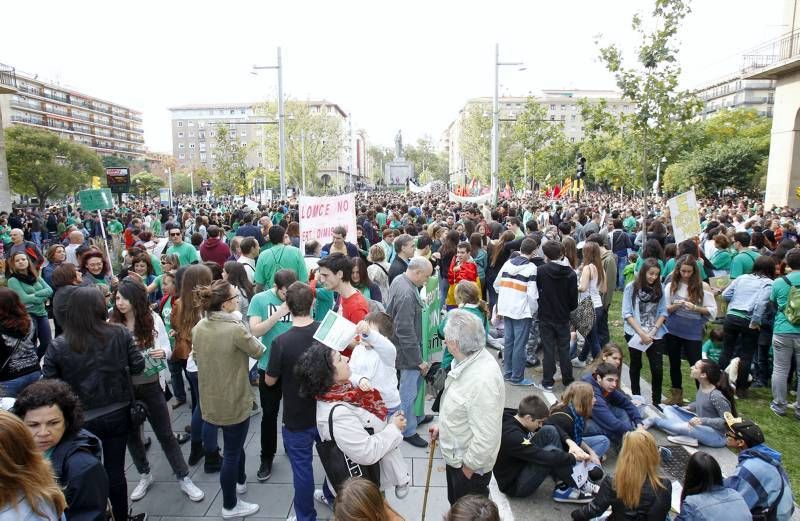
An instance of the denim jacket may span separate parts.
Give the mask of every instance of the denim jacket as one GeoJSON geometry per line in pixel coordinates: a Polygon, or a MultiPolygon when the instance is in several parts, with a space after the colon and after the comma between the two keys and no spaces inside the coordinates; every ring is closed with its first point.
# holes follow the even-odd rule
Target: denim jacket
{"type": "MultiPolygon", "coordinates": [[[[634,329],[627,321],[627,317],[632,317],[641,325],[645,325],[640,314],[640,303],[638,299],[633,300],[633,294],[635,281],[625,285],[622,303],[622,314],[624,334],[633,336],[638,334],[634,329]]],[[[661,316],[667,318],[668,314],[666,304],[666,295],[662,290],[662,295],[657,305],[655,317],[651,319],[653,324],[661,316]]],[[[659,328],[654,336],[655,339],[661,339],[667,331],[663,323],[659,328]]]]}
{"type": "Polygon", "coordinates": [[[773,283],[771,279],[751,274],[746,274],[736,278],[731,283],[723,292],[722,296],[728,303],[728,313],[737,316],[748,315],[742,318],[750,318],[752,324],[760,325],[766,312],[766,308],[770,298],[773,283]],[[732,313],[735,309],[739,313],[732,313]]]}
{"type": "Polygon", "coordinates": [[[748,521],[752,519],[750,511],[741,494],[737,491],[726,487],[718,486],[707,492],[687,496],[682,503],[680,513],[674,521],[715,521],[723,519],[727,521],[748,521]]]}

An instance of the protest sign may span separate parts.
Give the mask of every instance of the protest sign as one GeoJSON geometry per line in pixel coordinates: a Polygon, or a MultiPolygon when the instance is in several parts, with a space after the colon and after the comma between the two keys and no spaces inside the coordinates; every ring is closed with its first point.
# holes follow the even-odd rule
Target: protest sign
{"type": "Polygon", "coordinates": [[[92,211],[110,209],[114,208],[113,198],[109,189],[99,189],[95,190],[84,190],[79,192],[79,202],[83,211],[92,211]]]}
{"type": "Polygon", "coordinates": [[[668,200],[668,204],[676,244],[688,239],[700,235],[701,231],[699,218],[697,201],[694,190],[691,190],[668,200]]]}
{"type": "Polygon", "coordinates": [[[331,348],[341,352],[350,344],[353,342],[356,331],[356,325],[332,310],[329,310],[323,319],[313,337],[316,340],[331,348]]]}
{"type": "Polygon", "coordinates": [[[354,193],[344,194],[345,195],[320,197],[299,196],[299,219],[301,250],[306,241],[316,240],[322,245],[332,242],[333,229],[338,226],[343,226],[347,229],[346,241],[355,244],[357,240],[356,229],[356,218],[354,193]]]}

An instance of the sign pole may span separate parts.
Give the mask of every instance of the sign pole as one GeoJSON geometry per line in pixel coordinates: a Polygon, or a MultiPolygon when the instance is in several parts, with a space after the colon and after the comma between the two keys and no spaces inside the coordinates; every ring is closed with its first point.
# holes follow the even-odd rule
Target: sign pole
{"type": "MultiPolygon", "coordinates": [[[[106,233],[104,225],[103,220],[102,214],[100,209],[98,209],[97,214],[100,222],[101,232],[102,236],[107,259],[110,267],[112,264],[109,250],[108,249],[108,245],[106,233]]],[[[119,194],[121,198],[121,194],[119,194]]]]}

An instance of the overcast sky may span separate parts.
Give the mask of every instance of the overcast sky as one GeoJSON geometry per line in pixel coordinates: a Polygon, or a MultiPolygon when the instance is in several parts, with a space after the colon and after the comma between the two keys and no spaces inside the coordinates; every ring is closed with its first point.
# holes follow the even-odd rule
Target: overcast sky
{"type": "MultiPolygon", "coordinates": [[[[353,115],[354,128],[365,128],[370,142],[391,145],[397,129],[402,129],[406,143],[428,134],[436,141],[469,97],[492,96],[494,44],[499,42],[502,61],[523,61],[528,69],[501,68],[501,94],[522,95],[542,89],[613,89],[614,81],[597,60],[596,35],[633,52],[637,41],[630,27],[631,15],[638,10],[648,12],[653,0],[467,1],[416,0],[394,1],[181,1],[163,0],[72,2],[45,0],[34,3],[4,2],[0,35],[0,62],[143,112],[146,146],[153,151],[172,152],[168,107],[196,103],[251,101],[277,97],[276,73],[268,71],[257,77],[250,74],[252,65],[274,65],[277,45],[283,48],[285,94],[300,99],[329,99],[353,115]]],[[[693,0],[693,11],[680,33],[684,85],[691,88],[737,69],[742,52],[787,30],[781,23],[783,0],[693,0]]]]}

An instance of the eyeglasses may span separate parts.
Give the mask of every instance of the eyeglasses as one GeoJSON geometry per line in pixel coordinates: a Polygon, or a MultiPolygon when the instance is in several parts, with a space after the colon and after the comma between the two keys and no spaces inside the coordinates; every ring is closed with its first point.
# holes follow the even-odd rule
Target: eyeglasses
{"type": "Polygon", "coordinates": [[[230,297],[223,302],[226,302],[234,299],[238,299],[239,298],[239,294],[237,292],[236,294],[230,297]]]}

